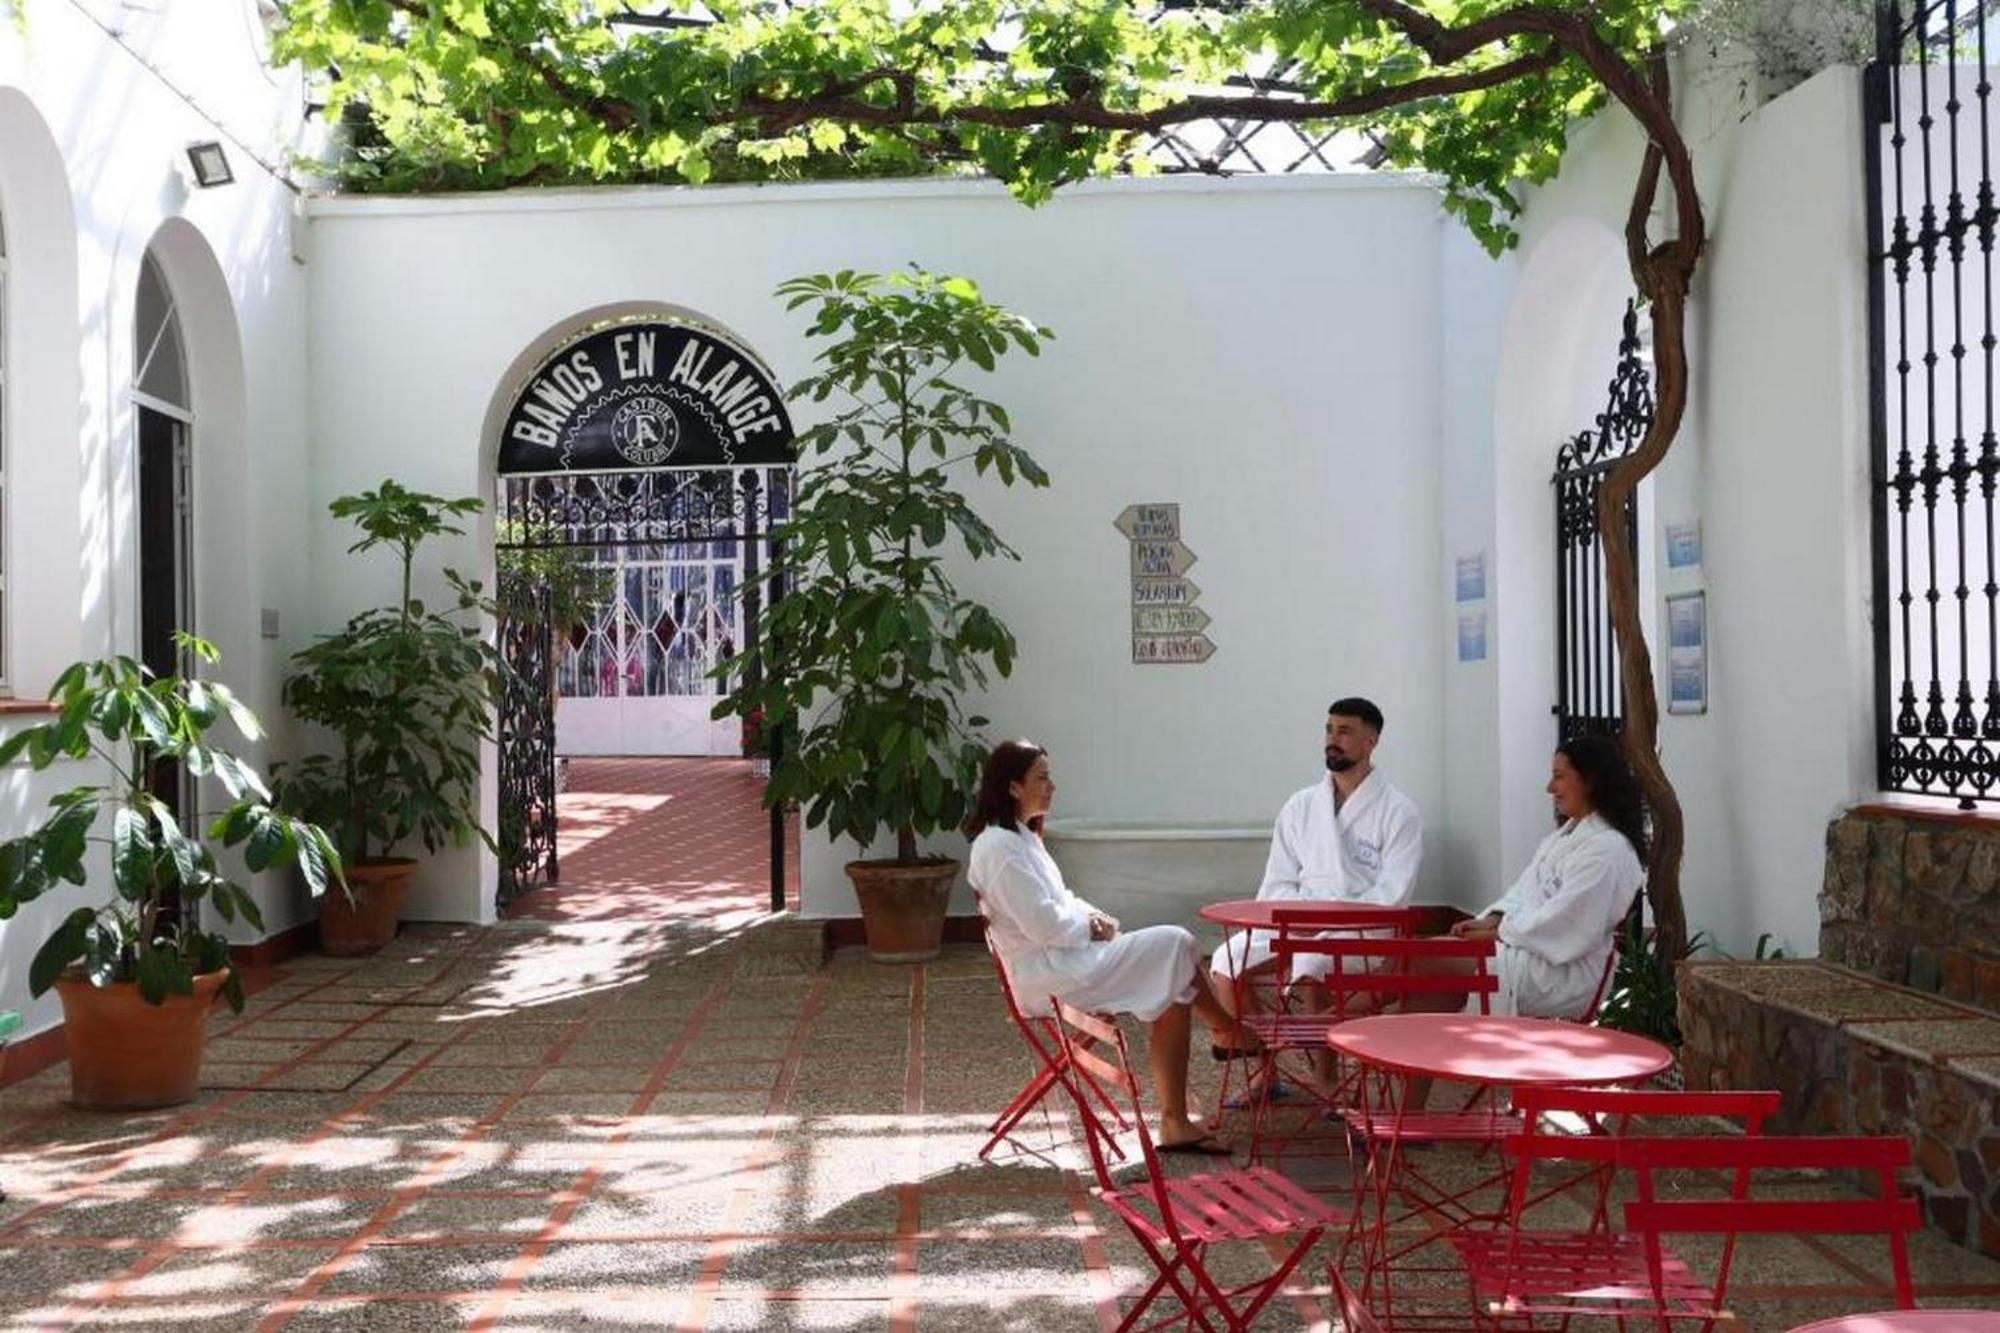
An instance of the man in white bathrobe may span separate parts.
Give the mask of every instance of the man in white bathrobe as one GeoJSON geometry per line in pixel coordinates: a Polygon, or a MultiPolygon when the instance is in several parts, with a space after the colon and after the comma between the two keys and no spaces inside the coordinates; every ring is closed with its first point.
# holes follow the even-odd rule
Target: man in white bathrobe
{"type": "MultiPolygon", "coordinates": [[[[1371,765],[1384,723],[1382,712],[1369,699],[1341,698],[1330,707],[1325,726],[1324,756],[1328,777],[1290,796],[1278,815],[1258,899],[1343,900],[1388,907],[1405,906],[1411,897],[1421,858],[1421,821],[1416,805],[1371,765]]],[[[1233,1003],[1238,973],[1266,979],[1276,965],[1272,950],[1273,932],[1257,931],[1246,942],[1240,933],[1223,943],[1211,957],[1217,995],[1233,1003]]],[[[1295,958],[1296,975],[1320,975],[1331,963],[1323,957],[1295,958]]]]}

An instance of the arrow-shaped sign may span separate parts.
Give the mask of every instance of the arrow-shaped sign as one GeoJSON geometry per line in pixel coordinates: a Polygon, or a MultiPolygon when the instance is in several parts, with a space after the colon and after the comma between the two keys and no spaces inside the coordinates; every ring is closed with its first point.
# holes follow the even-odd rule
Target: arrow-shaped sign
{"type": "Polygon", "coordinates": [[[1166,606],[1134,606],[1132,631],[1137,634],[1198,634],[1211,623],[1211,617],[1204,609],[1190,605],[1170,605],[1166,606]]]}
{"type": "Polygon", "coordinates": [[[1142,664],[1197,664],[1207,661],[1215,652],[1216,646],[1205,634],[1187,635],[1135,635],[1132,642],[1134,662],[1142,664]]]}
{"type": "Polygon", "coordinates": [[[1131,573],[1136,577],[1177,577],[1186,573],[1196,561],[1196,555],[1183,544],[1177,541],[1133,541],[1131,548],[1131,573]]]}
{"type": "Polygon", "coordinates": [[[1131,540],[1174,540],[1180,536],[1178,503],[1129,504],[1121,513],[1113,525],[1124,535],[1131,540]]]}
{"type": "Polygon", "coordinates": [[[1131,602],[1135,610],[1143,607],[1189,605],[1198,598],[1200,590],[1197,584],[1185,578],[1149,578],[1140,577],[1131,580],[1131,602]]]}

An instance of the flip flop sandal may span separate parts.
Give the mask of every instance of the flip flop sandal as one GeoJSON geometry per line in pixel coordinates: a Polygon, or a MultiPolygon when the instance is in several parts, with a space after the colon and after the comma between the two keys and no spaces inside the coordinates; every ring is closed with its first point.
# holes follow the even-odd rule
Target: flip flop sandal
{"type": "Polygon", "coordinates": [[[1182,1154],[1204,1156],[1226,1157],[1233,1155],[1233,1149],[1211,1135],[1205,1135],[1199,1138],[1177,1143],[1156,1145],[1156,1151],[1163,1154],[1182,1154]]]}

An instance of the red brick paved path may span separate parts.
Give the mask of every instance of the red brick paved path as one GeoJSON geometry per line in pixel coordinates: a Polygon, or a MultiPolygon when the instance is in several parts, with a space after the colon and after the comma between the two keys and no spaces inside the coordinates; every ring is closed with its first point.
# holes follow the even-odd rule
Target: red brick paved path
{"type": "MultiPolygon", "coordinates": [[[[511,918],[556,921],[640,921],[695,917],[714,912],[767,907],[769,886],[769,814],[761,804],[762,782],[743,759],[571,759],[568,786],[558,801],[558,854],[562,882],[528,893],[504,914],[511,918]]],[[[787,856],[788,906],[798,908],[798,844],[795,818],[789,831],[787,856]]]]}

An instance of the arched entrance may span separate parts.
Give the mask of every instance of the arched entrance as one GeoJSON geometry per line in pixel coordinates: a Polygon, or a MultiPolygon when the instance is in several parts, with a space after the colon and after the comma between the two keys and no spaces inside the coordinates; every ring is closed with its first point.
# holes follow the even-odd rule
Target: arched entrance
{"type": "MultiPolygon", "coordinates": [[[[150,247],[142,259],[136,295],[133,399],[136,415],[139,658],[158,677],[192,673],[192,663],[178,645],[176,634],[195,631],[194,491],[191,434],[194,419],[185,340],[175,298],[150,247]]],[[[185,818],[193,806],[185,772],[170,759],[157,766],[154,794],[185,818]]]]}
{"type": "MultiPolygon", "coordinates": [[[[512,667],[499,728],[500,898],[502,905],[560,874],[556,854],[556,759],[562,753],[645,755],[736,753],[737,728],[716,725],[708,715],[725,684],[710,673],[742,650],[752,671],[763,669],[758,612],[780,590],[767,586],[774,529],[788,513],[793,483],[792,429],[782,395],[758,357],[723,330],[692,317],[646,313],[586,323],[561,339],[512,393],[500,432],[495,513],[503,649],[512,667]]],[[[772,812],[773,910],[783,908],[783,825],[772,812]]]]}

